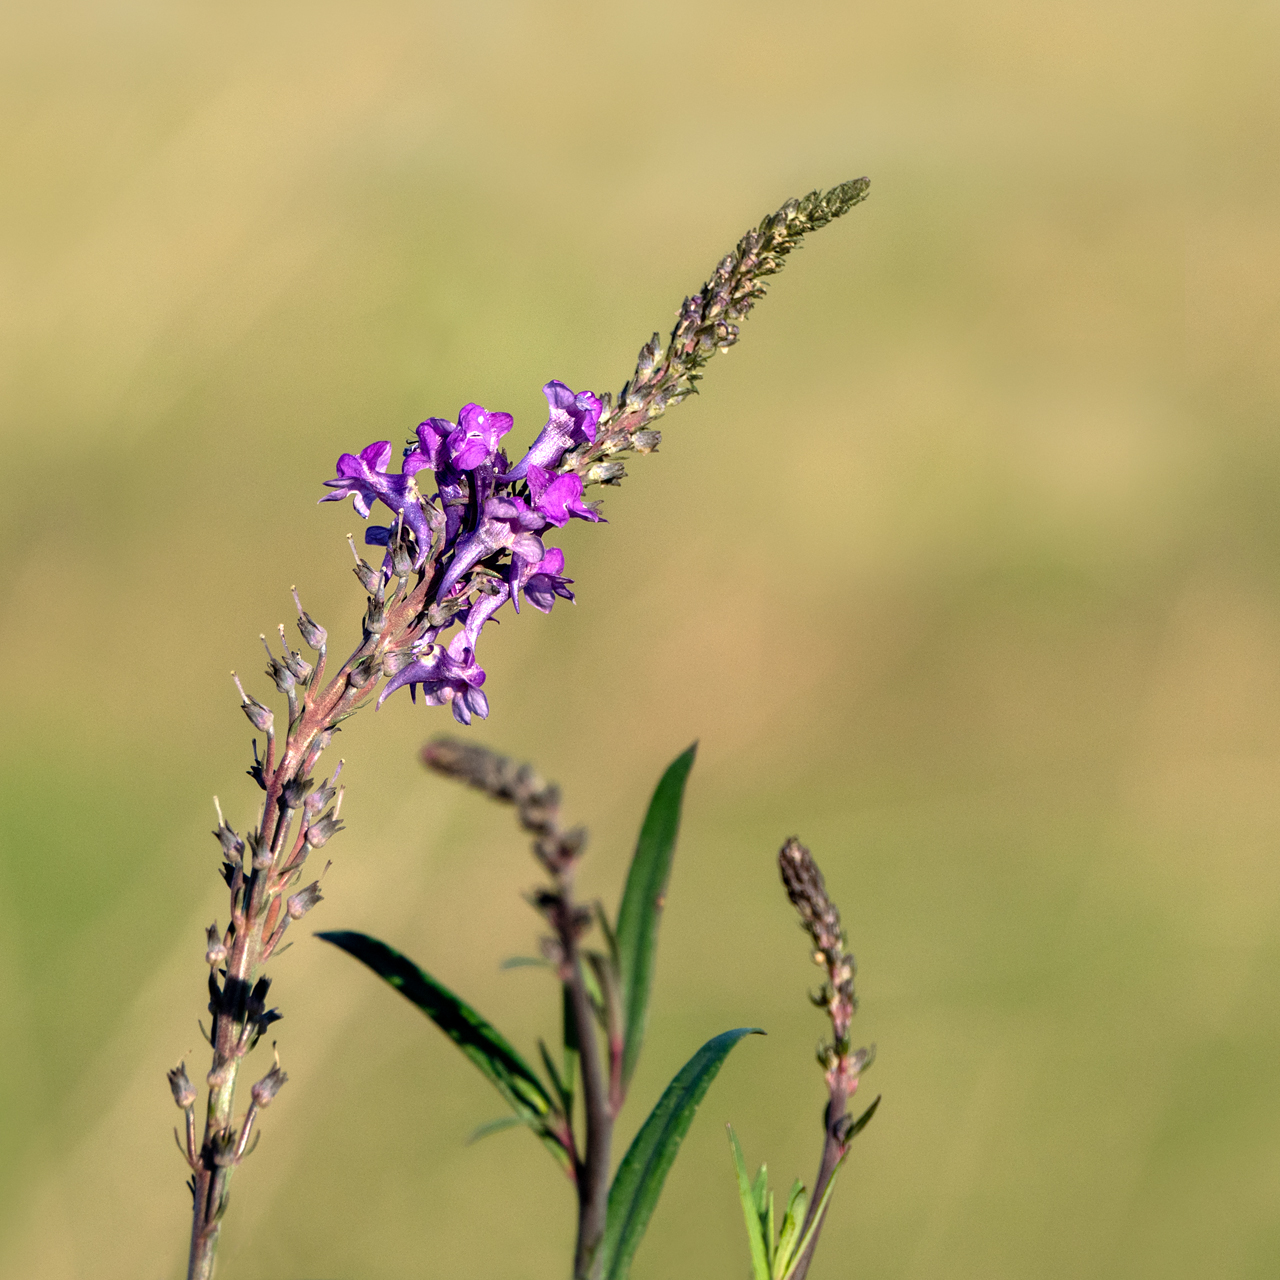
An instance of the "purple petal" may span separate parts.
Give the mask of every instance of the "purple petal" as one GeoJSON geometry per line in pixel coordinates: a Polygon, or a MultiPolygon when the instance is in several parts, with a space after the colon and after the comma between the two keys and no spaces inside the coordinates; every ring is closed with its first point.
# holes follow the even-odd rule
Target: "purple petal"
{"type": "Polygon", "coordinates": [[[590,391],[575,393],[564,383],[554,380],[543,387],[549,406],[548,421],[521,462],[503,477],[508,481],[524,478],[531,466],[554,467],[569,449],[595,440],[597,424],[602,410],[602,402],[590,391]]]}

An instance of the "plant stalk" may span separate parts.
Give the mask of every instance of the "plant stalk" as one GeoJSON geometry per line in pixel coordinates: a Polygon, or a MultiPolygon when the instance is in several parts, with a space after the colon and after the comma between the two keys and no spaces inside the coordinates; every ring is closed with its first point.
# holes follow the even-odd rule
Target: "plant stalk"
{"type": "Polygon", "coordinates": [[[193,1219],[187,1280],[212,1280],[222,1218],[225,1212],[231,1174],[239,1161],[234,1123],[234,1100],[240,1063],[248,1050],[248,1000],[263,960],[266,925],[276,919],[267,910],[298,868],[298,859],[280,857],[295,813],[283,803],[284,788],[305,770],[317,739],[367,700],[377,690],[377,677],[357,686],[351,678],[356,667],[408,642],[421,624],[421,613],[434,575],[427,571],[413,590],[387,607],[386,624],[380,634],[367,633],[362,643],[318,695],[312,692],[323,672],[323,649],[299,715],[290,725],[283,753],[275,760],[274,737],[270,735],[261,778],[266,791],[258,847],[274,853],[269,866],[252,867],[251,848],[247,844],[232,882],[231,938],[225,965],[225,980],[213,1014],[213,1060],[208,1079],[209,1093],[203,1140],[193,1171],[193,1219]]]}
{"type": "Polygon", "coordinates": [[[579,1040],[586,1128],[585,1157],[577,1179],[579,1214],[574,1264],[574,1280],[598,1280],[603,1270],[602,1244],[605,1229],[609,1189],[609,1171],[613,1116],[610,1106],[609,1087],[602,1064],[594,1011],[587,991],[576,937],[571,927],[562,941],[570,969],[570,1002],[579,1040]]]}

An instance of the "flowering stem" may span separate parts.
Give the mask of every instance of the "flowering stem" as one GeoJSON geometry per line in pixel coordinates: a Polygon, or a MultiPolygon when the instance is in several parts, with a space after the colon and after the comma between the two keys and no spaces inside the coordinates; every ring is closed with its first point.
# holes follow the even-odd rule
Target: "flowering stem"
{"type": "Polygon", "coordinates": [[[423,763],[440,774],[464,781],[493,798],[516,805],[520,823],[532,836],[535,858],[552,879],[551,886],[535,893],[533,902],[556,934],[547,951],[557,960],[577,1044],[582,1081],[586,1131],[585,1147],[580,1155],[574,1141],[572,1115],[565,1116],[567,1135],[565,1146],[572,1158],[579,1208],[573,1280],[598,1280],[603,1270],[603,1240],[608,1202],[610,1153],[616,1107],[611,1079],[618,1055],[611,1046],[609,1070],[605,1066],[597,1033],[598,1019],[584,971],[581,938],[591,924],[593,913],[574,902],[574,873],[587,841],[584,830],[562,831],[559,821],[559,791],[527,765],[521,766],[486,749],[442,737],[426,744],[422,752],[423,763]]]}
{"type": "Polygon", "coordinates": [[[857,1008],[854,986],[855,962],[848,950],[839,912],[826,890],[824,879],[809,850],[793,837],[779,851],[778,862],[785,889],[814,945],[812,959],[825,971],[825,980],[812,1002],[824,1009],[832,1024],[833,1040],[820,1046],[817,1059],[824,1068],[829,1097],[823,1120],[824,1138],[819,1167],[800,1236],[803,1240],[813,1225],[812,1235],[791,1276],[791,1280],[805,1280],[822,1225],[818,1219],[827,1206],[824,1196],[853,1139],[874,1112],[876,1103],[856,1122],[847,1112],[846,1106],[858,1087],[860,1073],[872,1059],[873,1049],[852,1050],[848,1031],[857,1008]]]}
{"type": "Polygon", "coordinates": [[[230,855],[231,920],[223,945],[211,955],[212,1062],[203,1140],[192,1166],[193,1215],[188,1280],[211,1280],[231,1175],[243,1156],[256,1105],[237,1135],[233,1120],[239,1064],[275,1015],[261,1008],[268,980],[258,978],[259,969],[276,946],[296,906],[283,910],[282,891],[297,875],[308,851],[323,844],[337,828],[337,806],[321,818],[318,812],[334,793],[326,785],[303,805],[301,797],[310,787],[309,774],[339,721],[354,713],[375,691],[386,651],[409,642],[425,625],[423,611],[435,567],[430,563],[412,590],[394,593],[378,633],[366,630],[363,642],[322,690],[314,692],[324,671],[325,634],[303,613],[299,624],[305,636],[318,639],[319,657],[278,758],[269,711],[245,696],[244,709],[268,734],[268,751],[255,774],[266,793],[259,830],[244,843],[221,822],[218,833],[230,855]],[[289,848],[288,835],[300,804],[304,814],[294,844],[289,848]],[[217,964],[225,963],[221,988],[217,981],[217,964]]]}

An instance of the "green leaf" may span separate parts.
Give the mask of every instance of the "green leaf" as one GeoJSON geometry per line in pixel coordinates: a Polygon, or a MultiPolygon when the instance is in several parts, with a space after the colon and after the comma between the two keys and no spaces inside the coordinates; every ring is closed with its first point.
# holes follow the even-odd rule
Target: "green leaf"
{"type": "Polygon", "coordinates": [[[622,1075],[623,1089],[628,1085],[638,1059],[644,1035],[647,1007],[653,978],[658,930],[678,832],[684,788],[696,754],[696,743],[675,759],[659,780],[644,820],[619,907],[616,942],[623,1011],[624,1046],[622,1075]]]}
{"type": "Polygon", "coordinates": [[[789,1265],[779,1275],[778,1280],[790,1280],[801,1261],[814,1242],[821,1227],[831,1198],[839,1171],[843,1162],[843,1158],[833,1171],[821,1198],[815,1208],[813,1218],[797,1246],[789,1265]]]}
{"type": "Polygon", "coordinates": [[[853,1124],[845,1137],[846,1147],[867,1125],[875,1113],[881,1101],[881,1095],[876,1098],[853,1124]]]}
{"type": "Polygon", "coordinates": [[[567,1163],[568,1156],[550,1128],[559,1111],[541,1081],[501,1033],[472,1008],[402,954],[378,940],[358,932],[336,931],[316,934],[362,962],[413,1003],[448,1036],[501,1093],[521,1121],[533,1129],[562,1164],[567,1163]]]}
{"type": "Polygon", "coordinates": [[[526,1122],[519,1116],[513,1115],[499,1117],[479,1126],[465,1139],[468,1146],[489,1135],[515,1127],[523,1126],[526,1122]]]}
{"type": "Polygon", "coordinates": [[[629,1268],[660,1195],[667,1174],[697,1108],[731,1049],[748,1034],[764,1034],[759,1028],[739,1028],[719,1034],[701,1047],[672,1080],[631,1144],[618,1169],[610,1189],[603,1243],[603,1280],[626,1280],[629,1268]]]}
{"type": "Polygon", "coordinates": [[[522,956],[511,956],[500,962],[500,969],[505,970],[533,967],[549,969],[555,968],[550,961],[542,958],[522,956]]]}
{"type": "Polygon", "coordinates": [[[735,1167],[741,1204],[749,1242],[754,1280],[771,1280],[767,1254],[768,1248],[763,1235],[763,1229],[757,1209],[754,1190],[749,1181],[746,1166],[739,1142],[731,1124],[727,1128],[735,1167]]]}
{"type": "Polygon", "coordinates": [[[787,1272],[794,1255],[795,1248],[807,1206],[804,1184],[797,1178],[790,1192],[773,1260],[774,1280],[780,1280],[787,1272]]]}
{"type": "Polygon", "coordinates": [[[562,1111],[566,1115],[571,1114],[572,1109],[571,1094],[547,1048],[545,1041],[539,1039],[539,1049],[543,1064],[551,1081],[562,1111]]]}

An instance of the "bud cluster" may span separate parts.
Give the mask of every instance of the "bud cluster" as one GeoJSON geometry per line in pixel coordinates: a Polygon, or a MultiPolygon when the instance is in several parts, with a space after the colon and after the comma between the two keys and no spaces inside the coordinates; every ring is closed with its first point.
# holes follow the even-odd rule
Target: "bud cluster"
{"type": "Polygon", "coordinates": [[[787,840],[778,855],[778,865],[786,892],[814,946],[812,961],[825,971],[825,979],[817,993],[811,996],[812,1002],[827,1013],[832,1025],[833,1041],[819,1045],[817,1056],[830,1081],[839,1080],[848,1094],[855,1089],[859,1072],[871,1061],[872,1051],[864,1048],[852,1054],[849,1032],[857,1001],[854,989],[855,963],[853,955],[846,950],[846,942],[838,910],[828,894],[822,874],[808,849],[794,837],[787,840]]]}
{"type": "Polygon", "coordinates": [[[659,433],[647,428],[668,409],[695,392],[706,365],[716,352],[727,352],[739,339],[739,324],[768,289],[765,278],[781,271],[786,256],[801,244],[804,236],[849,211],[868,195],[869,181],[863,177],[840,184],[825,193],[816,191],[789,201],[744,236],[733,251],[724,257],[700,291],[684,300],[665,349],[657,332],[640,350],[634,374],[614,399],[606,394],[596,439],[566,457],[559,470],[579,474],[592,483],[618,484],[622,477],[621,463],[605,472],[599,460],[624,451],[651,452],[660,440],[659,433]]]}

